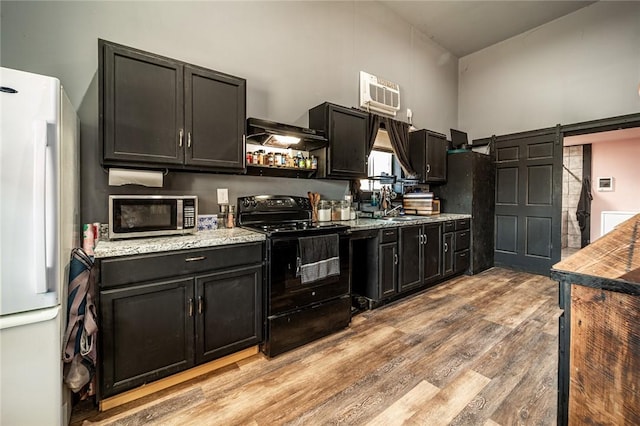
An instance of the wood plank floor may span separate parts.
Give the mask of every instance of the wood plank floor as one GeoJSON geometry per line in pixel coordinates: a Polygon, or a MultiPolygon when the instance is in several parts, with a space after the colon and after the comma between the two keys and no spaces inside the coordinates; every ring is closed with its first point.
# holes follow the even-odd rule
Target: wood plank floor
{"type": "Polygon", "coordinates": [[[102,413],[85,402],[74,409],[72,425],[322,425],[326,424],[371,425],[409,424],[414,425],[551,425],[556,423],[557,357],[558,314],[557,283],[545,277],[496,268],[474,276],[458,277],[398,302],[356,315],[348,329],[272,359],[259,355],[194,380],[102,413]]]}

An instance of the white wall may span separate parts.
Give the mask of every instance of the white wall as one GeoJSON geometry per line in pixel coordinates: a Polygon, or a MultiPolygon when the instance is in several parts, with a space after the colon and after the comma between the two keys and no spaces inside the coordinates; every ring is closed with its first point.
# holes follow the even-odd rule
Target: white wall
{"type": "MultiPolygon", "coordinates": [[[[268,1],[234,2],[81,1],[61,2],[2,1],[0,32],[1,66],[60,77],[81,119],[83,222],[106,221],[106,195],[128,190],[106,186],[106,175],[99,166],[98,135],[98,38],[104,39],[234,75],[247,79],[247,115],[303,126],[308,125],[307,110],[325,101],[357,107],[359,70],[363,70],[398,83],[401,89],[402,120],[407,106],[414,111],[414,125],[445,133],[457,123],[457,60],[378,2],[354,1],[335,2],[315,1],[276,2],[268,1]]],[[[198,194],[206,210],[213,210],[215,187],[228,187],[230,197],[273,192],[274,178],[187,173],[169,173],[164,191],[198,194]]],[[[325,198],[342,197],[347,188],[346,181],[278,179],[278,184],[293,195],[304,195],[310,190],[321,193],[325,198]]]]}
{"type": "Polygon", "coordinates": [[[601,1],[530,31],[460,59],[459,66],[459,128],[466,130],[472,138],[477,138],[511,133],[616,116],[640,112],[640,98],[638,88],[640,81],[640,2],[619,2],[601,1]]]}

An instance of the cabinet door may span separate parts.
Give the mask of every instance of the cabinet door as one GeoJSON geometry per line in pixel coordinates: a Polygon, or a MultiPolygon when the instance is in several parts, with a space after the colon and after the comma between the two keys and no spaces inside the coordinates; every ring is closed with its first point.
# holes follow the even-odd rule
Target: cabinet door
{"type": "Polygon", "coordinates": [[[396,294],[398,257],[397,242],[379,244],[379,293],[378,298],[382,299],[396,294]]]}
{"type": "Polygon", "coordinates": [[[318,171],[324,170],[327,177],[354,177],[363,178],[367,176],[368,144],[367,136],[368,120],[368,114],[365,112],[329,103],[325,103],[309,110],[309,124],[311,128],[325,131],[329,142],[328,155],[318,154],[319,161],[323,161],[327,164],[319,164],[318,171]]]}
{"type": "Polygon", "coordinates": [[[101,388],[102,397],[107,397],[143,384],[175,373],[193,366],[194,329],[193,304],[193,279],[175,279],[118,289],[102,291],[100,295],[100,308],[102,344],[101,351],[101,388]]]}
{"type": "Polygon", "coordinates": [[[442,276],[440,267],[441,263],[441,227],[438,223],[433,225],[425,225],[424,230],[424,254],[423,258],[424,266],[424,282],[429,283],[434,282],[442,276]]]}
{"type": "Polygon", "coordinates": [[[451,275],[454,271],[454,260],[455,256],[454,247],[454,233],[451,232],[443,234],[443,245],[442,249],[443,257],[443,276],[451,275]]]}
{"type": "Polygon", "coordinates": [[[173,165],[183,163],[183,149],[180,136],[183,131],[183,66],[179,62],[122,46],[101,41],[101,65],[100,110],[103,157],[106,164],[132,163],[173,165]]]}
{"type": "Polygon", "coordinates": [[[193,166],[216,169],[243,171],[245,166],[244,143],[246,116],[246,81],[242,79],[213,71],[192,66],[185,65],[185,134],[186,153],[185,164],[193,166]]]}
{"type": "Polygon", "coordinates": [[[409,154],[412,167],[418,174],[421,181],[429,183],[436,182],[445,182],[447,175],[447,145],[446,136],[423,129],[414,132],[410,132],[409,154]]]}
{"type": "Polygon", "coordinates": [[[436,135],[430,133],[427,138],[427,157],[426,161],[427,165],[426,182],[445,182],[447,178],[447,142],[446,138],[436,135]]]}
{"type": "Polygon", "coordinates": [[[422,226],[404,226],[399,229],[399,281],[398,290],[401,292],[422,284],[423,271],[422,258],[423,248],[421,242],[423,241],[422,234],[422,226]]]}
{"type": "Polygon", "coordinates": [[[197,315],[196,328],[196,360],[197,364],[218,358],[260,343],[263,331],[262,312],[263,301],[262,290],[262,264],[223,272],[215,273],[196,277],[196,289],[197,293],[196,306],[197,315]]]}

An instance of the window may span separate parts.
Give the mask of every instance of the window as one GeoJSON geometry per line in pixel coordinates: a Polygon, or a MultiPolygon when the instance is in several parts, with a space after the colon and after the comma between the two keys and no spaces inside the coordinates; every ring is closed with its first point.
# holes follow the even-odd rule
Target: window
{"type": "MultiPolygon", "coordinates": [[[[389,175],[393,175],[393,165],[394,155],[389,152],[381,151],[373,149],[368,158],[368,176],[372,177],[375,176],[377,177],[385,174],[389,175]]],[[[367,191],[377,190],[381,188],[383,184],[379,180],[365,179],[361,179],[360,182],[362,190],[369,190],[367,191]]]]}

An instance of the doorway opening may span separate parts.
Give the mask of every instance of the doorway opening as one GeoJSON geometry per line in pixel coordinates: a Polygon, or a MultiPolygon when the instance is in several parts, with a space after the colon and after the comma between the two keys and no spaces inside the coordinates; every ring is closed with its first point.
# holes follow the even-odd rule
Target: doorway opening
{"type": "Polygon", "coordinates": [[[637,195],[640,188],[640,170],[635,164],[640,152],[640,113],[626,116],[618,117],[564,126],[560,126],[563,135],[562,220],[562,258],[572,254],[604,234],[602,222],[607,213],[627,212],[640,212],[640,199],[637,195]],[[586,227],[581,233],[576,214],[584,177],[588,177],[590,192],[593,198],[589,205],[586,227]],[[607,189],[597,188],[600,177],[609,180],[613,186],[607,189]],[[615,186],[616,180],[621,185],[615,186]]]}

